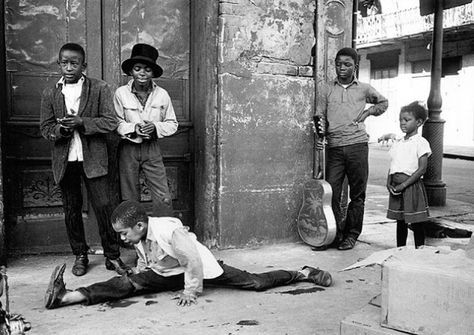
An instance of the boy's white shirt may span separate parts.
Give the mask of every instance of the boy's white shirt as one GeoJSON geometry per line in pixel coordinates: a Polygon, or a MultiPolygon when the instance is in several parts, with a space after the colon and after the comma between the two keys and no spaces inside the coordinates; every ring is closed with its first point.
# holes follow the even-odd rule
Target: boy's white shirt
{"type": "MultiPolygon", "coordinates": [[[[65,83],[63,76],[57,83],[56,86],[62,85],[62,93],[64,97],[67,113],[71,115],[77,115],[79,109],[80,101],[84,80],[84,76],[82,76],[77,83],[69,84],[65,83]]],[[[82,142],[78,131],[74,130],[69,149],[68,157],[68,161],[83,161],[83,157],[82,142]]]]}
{"type": "Polygon", "coordinates": [[[411,176],[418,168],[418,161],[420,157],[426,154],[430,156],[432,152],[428,141],[419,134],[415,134],[406,140],[402,137],[395,140],[390,149],[389,152],[391,158],[389,174],[399,173],[403,173],[411,176]]]}
{"type": "Polygon", "coordinates": [[[114,95],[114,105],[119,124],[116,132],[123,138],[139,144],[144,140],[140,137],[131,138],[130,135],[134,133],[136,124],[142,123],[146,120],[152,122],[155,126],[157,137],[161,138],[172,135],[177,131],[178,124],[170,96],[165,89],[159,87],[156,83],[152,82],[153,89],[146,102],[144,108],[132,90],[133,79],[125,85],[118,88],[114,95]]]}
{"type": "Polygon", "coordinates": [[[202,292],[203,288],[203,279],[210,279],[215,278],[221,275],[223,271],[219,264],[209,249],[197,241],[196,236],[188,231],[188,227],[183,226],[179,219],[171,217],[149,217],[147,235],[147,239],[135,245],[139,258],[137,268],[138,272],[148,268],[151,269],[158,274],[166,277],[184,273],[184,294],[195,295],[202,292]]]}

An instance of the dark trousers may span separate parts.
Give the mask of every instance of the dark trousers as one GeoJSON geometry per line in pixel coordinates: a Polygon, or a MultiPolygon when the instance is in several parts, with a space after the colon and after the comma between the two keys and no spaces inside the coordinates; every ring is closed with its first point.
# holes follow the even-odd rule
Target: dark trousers
{"type": "Polygon", "coordinates": [[[167,179],[166,172],[160,147],[157,140],[153,140],[145,141],[139,144],[125,140],[120,143],[119,150],[119,166],[121,193],[122,201],[129,200],[140,201],[141,189],[139,174],[142,170],[146,179],[146,183],[151,194],[152,200],[155,207],[162,210],[161,215],[173,215],[172,208],[172,202],[167,179]]]}
{"type": "Polygon", "coordinates": [[[83,199],[82,194],[81,179],[84,181],[89,199],[95,213],[102,245],[104,250],[104,255],[112,259],[117,259],[120,255],[118,234],[114,231],[110,221],[111,214],[114,209],[109,197],[108,191],[109,189],[107,176],[99,177],[90,179],[85,176],[81,162],[69,162],[62,180],[59,184],[62,193],[62,197],[67,233],[73,254],[77,255],[87,253],[89,248],[86,242],[84,227],[82,216],[83,199]]]}
{"type": "MultiPolygon", "coordinates": [[[[167,277],[162,276],[151,270],[150,270],[127,276],[120,276],[114,277],[106,281],[93,284],[89,286],[76,289],[85,296],[87,305],[99,303],[112,300],[120,299],[146,293],[154,293],[166,291],[174,291],[183,289],[184,285],[184,274],[167,277]]],[[[232,267],[220,262],[221,267],[225,271],[219,277],[212,279],[204,279],[204,286],[217,286],[248,290],[262,291],[273,287],[287,285],[297,281],[303,277],[298,271],[293,271],[277,270],[264,273],[252,273],[232,267]]]]}
{"type": "Polygon", "coordinates": [[[357,239],[362,230],[366,193],[368,174],[368,143],[362,143],[346,146],[327,148],[326,179],[331,186],[333,194],[332,199],[332,206],[337,223],[337,227],[339,239],[343,239],[349,237],[357,239]],[[346,176],[348,178],[350,202],[348,206],[345,223],[343,221],[343,216],[341,202],[341,196],[344,180],[346,176]]]}
{"type": "MultiPolygon", "coordinates": [[[[410,226],[411,229],[414,233],[414,237],[415,247],[417,248],[420,246],[424,245],[425,239],[424,226],[424,222],[418,222],[416,223],[411,223],[410,226]]],[[[397,247],[406,246],[406,242],[408,233],[408,227],[407,223],[403,220],[397,220],[397,230],[396,234],[397,242],[397,247]]]]}

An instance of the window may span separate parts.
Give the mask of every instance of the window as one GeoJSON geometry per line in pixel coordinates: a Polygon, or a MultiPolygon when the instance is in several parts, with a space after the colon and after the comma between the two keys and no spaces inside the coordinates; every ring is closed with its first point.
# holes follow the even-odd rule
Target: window
{"type": "Polygon", "coordinates": [[[383,52],[366,55],[370,61],[371,75],[371,79],[377,80],[380,79],[385,79],[394,78],[398,76],[398,67],[400,50],[393,50],[391,51],[383,52]]]}
{"type": "MultiPolygon", "coordinates": [[[[457,75],[462,66],[462,58],[460,55],[455,57],[447,57],[442,59],[442,77],[449,75],[457,75]]],[[[431,60],[422,60],[418,61],[412,62],[412,74],[425,73],[431,73],[431,60]]]]}

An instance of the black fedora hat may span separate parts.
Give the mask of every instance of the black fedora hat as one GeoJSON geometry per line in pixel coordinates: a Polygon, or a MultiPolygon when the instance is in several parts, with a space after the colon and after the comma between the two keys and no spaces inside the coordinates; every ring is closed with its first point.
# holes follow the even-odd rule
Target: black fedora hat
{"type": "Polygon", "coordinates": [[[155,78],[159,77],[163,74],[163,70],[156,62],[159,55],[158,50],[152,46],[147,44],[143,44],[139,43],[134,45],[131,52],[131,57],[123,62],[121,66],[123,71],[127,74],[129,74],[135,63],[143,63],[151,67],[154,73],[153,77],[155,78]]]}

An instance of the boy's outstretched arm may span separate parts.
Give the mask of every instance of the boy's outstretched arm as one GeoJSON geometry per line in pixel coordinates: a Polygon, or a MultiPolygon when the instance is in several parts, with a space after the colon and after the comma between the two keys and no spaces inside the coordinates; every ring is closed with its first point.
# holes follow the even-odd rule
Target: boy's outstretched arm
{"type": "Polygon", "coordinates": [[[181,227],[174,230],[172,237],[171,245],[181,266],[185,267],[184,278],[184,291],[177,297],[179,306],[188,306],[193,303],[197,303],[197,298],[198,294],[202,293],[203,287],[203,265],[194,240],[189,233],[186,227],[181,227]]]}

